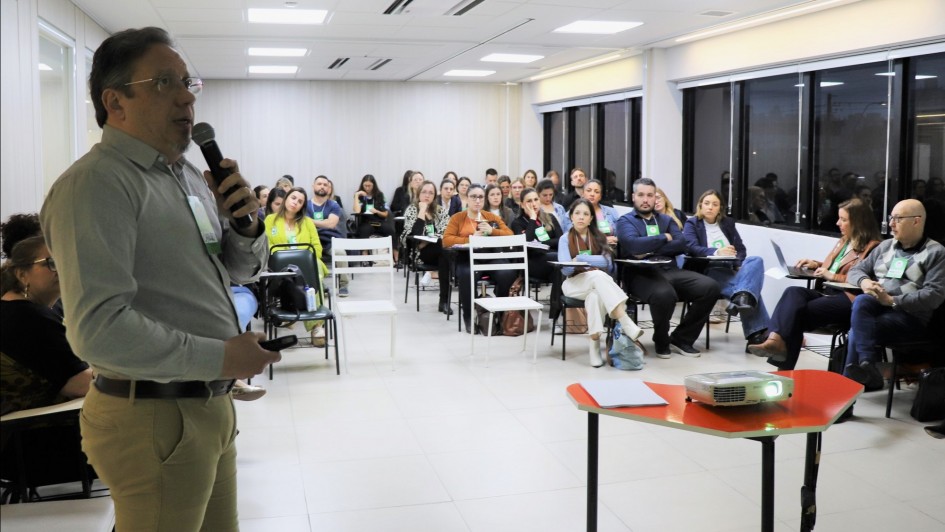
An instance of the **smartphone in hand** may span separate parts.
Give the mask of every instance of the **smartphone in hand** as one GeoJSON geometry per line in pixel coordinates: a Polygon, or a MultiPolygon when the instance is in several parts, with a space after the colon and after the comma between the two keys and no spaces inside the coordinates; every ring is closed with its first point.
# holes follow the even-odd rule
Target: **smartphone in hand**
{"type": "Polygon", "coordinates": [[[260,342],[259,343],[260,347],[269,351],[280,351],[298,344],[298,339],[296,335],[288,335],[286,336],[260,342]]]}

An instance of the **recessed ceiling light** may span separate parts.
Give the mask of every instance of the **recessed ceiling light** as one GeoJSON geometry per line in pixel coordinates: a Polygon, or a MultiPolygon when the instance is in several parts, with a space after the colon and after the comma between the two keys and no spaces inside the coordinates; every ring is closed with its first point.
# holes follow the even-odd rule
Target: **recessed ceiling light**
{"type": "Polygon", "coordinates": [[[879,72],[874,74],[877,76],[892,77],[896,76],[895,72],[879,72]]]}
{"type": "Polygon", "coordinates": [[[268,9],[248,8],[248,22],[253,23],[290,24],[308,24],[315,25],[322,24],[327,16],[328,10],[317,10],[293,9],[289,10],[283,9],[268,9]]]}
{"type": "Polygon", "coordinates": [[[938,78],[937,77],[936,75],[923,75],[919,74],[915,76],[916,81],[917,80],[932,79],[938,78]]]}
{"type": "Polygon", "coordinates": [[[455,69],[446,72],[442,75],[446,76],[461,77],[483,77],[495,74],[496,71],[490,70],[469,70],[455,69]]]}
{"type": "Polygon", "coordinates": [[[249,68],[249,74],[295,74],[298,70],[298,66],[274,65],[251,65],[249,68]]]}
{"type": "Polygon", "coordinates": [[[305,48],[268,48],[250,47],[248,50],[248,56],[279,57],[303,57],[309,50],[305,48]]]}
{"type": "Polygon", "coordinates": [[[576,22],[557,28],[552,32],[561,33],[598,34],[615,34],[642,25],[642,22],[624,21],[576,21],[576,22]]]}
{"type": "Polygon", "coordinates": [[[481,58],[481,61],[488,62],[520,63],[530,63],[538,60],[544,58],[544,56],[538,55],[516,54],[493,53],[481,58]]]}
{"type": "Polygon", "coordinates": [[[843,85],[844,83],[845,82],[827,81],[821,81],[819,85],[821,88],[828,87],[843,85]]]}
{"type": "Polygon", "coordinates": [[[48,65],[44,63],[39,63],[38,68],[41,71],[52,71],[53,69],[48,65]]]}

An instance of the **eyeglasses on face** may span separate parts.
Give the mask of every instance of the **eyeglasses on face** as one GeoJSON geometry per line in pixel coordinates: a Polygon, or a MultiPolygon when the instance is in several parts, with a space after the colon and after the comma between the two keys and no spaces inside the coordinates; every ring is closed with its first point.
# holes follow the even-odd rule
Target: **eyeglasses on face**
{"type": "Polygon", "coordinates": [[[888,221],[890,224],[897,223],[895,224],[901,223],[904,219],[913,218],[921,218],[921,215],[913,215],[905,216],[893,215],[888,217],[888,221]]]}
{"type": "Polygon", "coordinates": [[[186,90],[195,95],[201,92],[203,85],[202,79],[195,77],[190,77],[178,78],[168,75],[164,75],[158,77],[135,81],[124,84],[126,86],[143,83],[153,82],[159,92],[168,92],[172,89],[171,85],[174,84],[173,88],[177,88],[182,85],[186,90]]]}
{"type": "Polygon", "coordinates": [[[33,265],[43,263],[45,263],[45,265],[49,270],[53,272],[57,272],[56,264],[52,257],[47,257],[38,259],[29,264],[33,265]]]}
{"type": "Polygon", "coordinates": [[[468,199],[475,200],[483,200],[485,199],[485,195],[467,195],[468,199]]]}

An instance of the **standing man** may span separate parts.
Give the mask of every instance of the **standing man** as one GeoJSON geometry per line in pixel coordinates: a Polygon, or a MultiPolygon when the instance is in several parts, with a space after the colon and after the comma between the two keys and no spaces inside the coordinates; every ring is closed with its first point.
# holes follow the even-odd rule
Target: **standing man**
{"type": "Polygon", "coordinates": [[[497,171],[493,168],[488,168],[485,173],[485,179],[486,185],[497,185],[498,175],[497,171]]]}
{"type": "Polygon", "coordinates": [[[684,356],[698,357],[701,353],[693,345],[720,295],[720,288],[717,282],[707,276],[694,272],[680,269],[677,265],[676,256],[686,253],[687,246],[679,227],[670,216],[654,212],[656,184],[650,178],[641,178],[633,183],[633,210],[619,218],[617,224],[617,233],[621,258],[636,259],[658,256],[670,259],[666,264],[631,266],[625,268],[624,288],[650,305],[654,326],[653,336],[657,357],[670,359],[671,347],[684,356]],[[676,304],[680,300],[692,303],[685,316],[670,336],[669,331],[670,320],[676,304]]]}
{"type": "MultiPolygon", "coordinates": [[[[322,246],[322,263],[331,265],[332,245],[332,238],[346,238],[339,226],[344,227],[343,221],[345,217],[343,211],[339,204],[329,197],[333,186],[330,181],[325,175],[318,175],[313,184],[313,196],[311,202],[313,213],[312,217],[322,246]]],[[[345,297],[349,295],[348,289],[349,279],[346,274],[339,276],[339,297],[345,297]]]]}
{"type": "Polygon", "coordinates": [[[570,178],[572,189],[566,196],[563,205],[567,211],[569,210],[571,205],[576,199],[583,198],[583,189],[588,180],[586,174],[582,168],[576,167],[571,171],[570,178]]]}
{"type": "Polygon", "coordinates": [[[190,144],[196,96],[203,82],[191,76],[165,30],[153,27],[119,32],[105,40],[94,55],[89,84],[98,124],[103,128],[102,141],[66,171],[49,192],[40,216],[46,238],[58,264],[67,324],[67,338],[77,354],[94,368],[96,378],[84,404],[80,423],[85,453],[114,498],[117,530],[237,530],[235,416],[229,392],[235,378],[250,378],[281,357],[260,347],[256,333],[242,333],[228,285],[252,283],[266,263],[267,245],[262,223],[256,218],[258,203],[234,161],[226,159],[220,165],[235,171],[218,186],[208,187],[210,172],[202,174],[182,156],[190,144]],[[251,216],[251,224],[241,229],[231,222],[230,208],[240,201],[245,203],[231,213],[236,217],[251,216]],[[233,186],[237,190],[225,198],[220,194],[233,186]],[[100,198],[110,198],[103,208],[100,198]]]}
{"type": "Polygon", "coordinates": [[[925,337],[932,314],[940,307],[945,299],[945,246],[925,236],[926,211],[922,203],[914,199],[907,199],[896,204],[888,220],[894,238],[883,241],[864,259],[855,265],[848,274],[847,281],[861,288],[865,292],[854,299],[851,314],[851,326],[848,339],[845,375],[864,385],[866,391],[882,390],[884,381],[877,365],[881,358],[877,344],[925,337]]]}

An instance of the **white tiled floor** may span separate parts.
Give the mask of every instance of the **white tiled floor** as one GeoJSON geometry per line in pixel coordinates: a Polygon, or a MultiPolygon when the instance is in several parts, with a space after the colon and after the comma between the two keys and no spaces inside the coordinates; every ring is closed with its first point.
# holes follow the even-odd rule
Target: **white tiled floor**
{"type": "MultiPolygon", "coordinates": [[[[421,293],[421,311],[416,313],[412,292],[409,305],[400,305],[396,369],[392,371],[388,353],[388,319],[359,318],[350,322],[348,354],[350,372],[336,377],[333,362],[324,360],[320,349],[303,348],[286,351],[273,380],[255,379],[270,390],[262,400],[238,404],[240,513],[243,531],[549,532],[585,529],[586,415],[571,405],[564,392],[566,385],[588,378],[636,378],[678,384],[686,374],[739,369],[773,369],[761,359],[743,353],[744,343],[737,323],[727,335],[723,325],[712,325],[712,348],[700,358],[649,359],[640,373],[588,367],[585,338],[570,336],[567,361],[560,360],[560,338],[552,349],[545,322],[536,365],[521,349],[521,338],[493,338],[489,367],[469,355],[469,336],[456,332],[456,321],[436,312],[436,292],[421,293]]],[[[760,519],[760,444],[744,440],[729,440],[610,418],[601,418],[600,531],[754,531],[760,519]]],[[[858,400],[855,419],[826,431],[818,490],[818,531],[943,531],[945,523],[945,442],[930,438],[908,414],[914,391],[897,391],[892,420],[883,418],[885,394],[871,393],[858,400]]],[[[798,530],[800,520],[799,491],[803,477],[804,435],[779,437],[776,447],[776,530],[798,530]]],[[[803,351],[798,368],[826,368],[826,359],[803,351]]],[[[351,283],[352,298],[373,282],[361,275],[351,283]]],[[[403,278],[396,275],[395,297],[402,297],[403,278]]],[[[300,325],[291,332],[305,334],[300,325]]]]}

